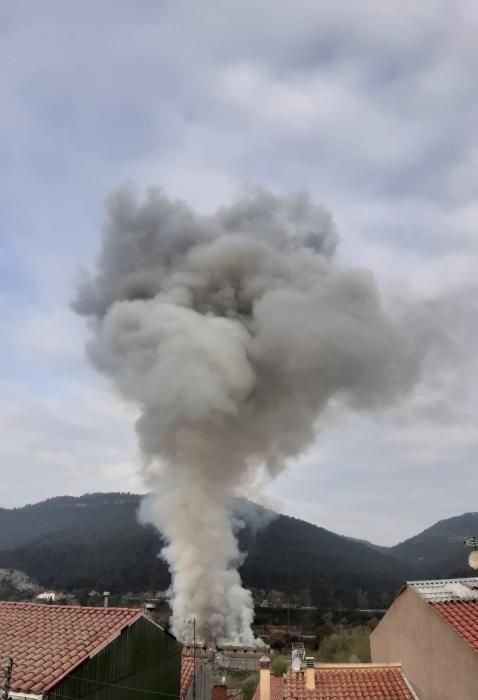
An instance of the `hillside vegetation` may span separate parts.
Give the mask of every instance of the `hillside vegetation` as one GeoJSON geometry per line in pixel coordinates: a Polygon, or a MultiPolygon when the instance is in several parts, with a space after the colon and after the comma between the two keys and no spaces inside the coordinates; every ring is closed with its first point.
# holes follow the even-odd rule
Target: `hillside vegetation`
{"type": "MultiPolygon", "coordinates": [[[[457,573],[471,574],[466,568],[466,554],[462,543],[448,543],[449,534],[471,534],[478,530],[478,514],[468,514],[438,523],[414,538],[388,549],[338,535],[325,529],[287,516],[267,517],[258,505],[239,503],[238,510],[243,514],[252,508],[256,510],[255,522],[261,519],[269,524],[258,530],[247,526],[239,532],[240,548],[248,553],[240,570],[245,586],[266,590],[277,589],[293,595],[307,587],[312,601],[321,607],[330,608],[337,604],[354,607],[378,606],[398,589],[404,580],[428,575],[447,576],[457,573]]],[[[45,587],[66,590],[111,590],[118,594],[166,589],[170,582],[167,565],[158,555],[163,544],[160,536],[152,527],[139,525],[136,514],[141,498],[135,494],[113,493],[53,498],[37,504],[10,510],[0,508],[0,567],[17,569],[24,572],[45,587]]]]}

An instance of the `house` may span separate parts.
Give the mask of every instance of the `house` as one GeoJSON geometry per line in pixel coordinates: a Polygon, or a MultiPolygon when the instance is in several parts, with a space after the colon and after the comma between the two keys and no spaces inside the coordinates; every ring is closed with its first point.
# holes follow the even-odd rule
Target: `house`
{"type": "Polygon", "coordinates": [[[212,679],[210,670],[199,660],[183,655],[181,665],[180,700],[211,700],[212,679]]]}
{"type": "Polygon", "coordinates": [[[254,647],[234,645],[223,645],[216,648],[215,659],[216,665],[223,668],[234,669],[241,671],[254,671],[259,670],[260,659],[270,647],[266,645],[254,647]]]}
{"type": "Polygon", "coordinates": [[[13,699],[48,700],[76,699],[86,697],[96,700],[144,700],[146,691],[178,697],[180,688],[181,646],[175,638],[146,616],[141,609],[82,607],[13,602],[0,602],[0,659],[13,659],[9,698],[13,699]]]}
{"type": "Polygon", "coordinates": [[[283,677],[275,677],[271,675],[268,660],[264,659],[261,661],[260,680],[252,700],[329,700],[333,698],[337,700],[419,700],[404,674],[400,664],[314,664],[314,659],[307,659],[307,667],[302,666],[297,670],[289,669],[283,677]]]}
{"type": "Polygon", "coordinates": [[[467,578],[408,582],[402,589],[387,612],[371,635],[371,653],[373,662],[400,661],[407,676],[421,700],[476,700],[478,696],[478,578],[467,578]]]}

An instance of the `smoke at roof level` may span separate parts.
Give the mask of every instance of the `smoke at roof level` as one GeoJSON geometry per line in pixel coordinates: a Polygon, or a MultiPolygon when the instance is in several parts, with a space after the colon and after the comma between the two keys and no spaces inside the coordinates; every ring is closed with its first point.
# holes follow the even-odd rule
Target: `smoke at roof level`
{"type": "Polygon", "coordinates": [[[252,644],[253,607],[250,593],[242,587],[237,568],[239,554],[228,511],[230,499],[263,467],[271,477],[281,472],[287,459],[299,455],[313,441],[317,419],[331,398],[337,396],[362,410],[392,400],[412,386],[421,370],[422,336],[384,311],[371,273],[338,267],[333,260],[337,237],[330,215],[302,193],[280,198],[264,190],[255,190],[211,216],[199,216],[184,203],[171,201],[161,191],[151,190],[142,204],[126,189],[111,196],[96,273],[81,284],[73,308],[91,319],[93,334],[88,350],[97,369],[112,377],[119,392],[141,408],[137,431],[144,459],[143,475],[152,493],[147,504],[147,516],[161,531],[169,543],[163,552],[172,572],[173,631],[181,638],[189,635],[186,621],[196,616],[199,639],[252,644]]]}

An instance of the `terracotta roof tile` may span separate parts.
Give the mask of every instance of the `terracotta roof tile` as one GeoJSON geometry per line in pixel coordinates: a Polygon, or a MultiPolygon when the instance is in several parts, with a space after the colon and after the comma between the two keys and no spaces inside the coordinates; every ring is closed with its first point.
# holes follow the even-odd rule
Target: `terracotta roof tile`
{"type": "Polygon", "coordinates": [[[295,673],[290,670],[284,679],[284,700],[328,700],[332,698],[340,700],[413,700],[413,696],[407,686],[399,666],[388,666],[378,667],[371,665],[333,666],[315,668],[315,690],[307,690],[305,682],[305,671],[295,673]]]}
{"type": "MultiPolygon", "coordinates": [[[[282,679],[271,676],[271,700],[415,700],[406,683],[399,665],[389,666],[361,665],[341,665],[337,664],[315,668],[315,690],[306,690],[305,671],[293,672],[289,670],[282,679]]],[[[260,700],[259,685],[252,700],[260,700]]]]}
{"type": "MultiPolygon", "coordinates": [[[[270,700],[283,700],[284,683],[282,677],[276,677],[271,674],[270,681],[270,700]]],[[[252,700],[260,700],[260,694],[259,690],[261,685],[258,685],[254,694],[252,700]]]]}
{"type": "Polygon", "coordinates": [[[434,610],[451,625],[458,632],[474,651],[478,652],[478,601],[451,601],[431,604],[434,610]]]}
{"type": "Polygon", "coordinates": [[[185,697],[193,677],[193,670],[195,666],[198,662],[192,658],[183,656],[181,664],[181,673],[180,696],[181,700],[185,697]]]}
{"type": "Polygon", "coordinates": [[[271,677],[271,700],[282,700],[284,691],[284,685],[283,678],[275,677],[271,677]]]}
{"type": "Polygon", "coordinates": [[[7,602],[0,602],[0,658],[12,657],[14,661],[11,690],[22,692],[43,692],[55,685],[78,665],[141,614],[140,609],[108,608],[98,608],[7,602]]]}

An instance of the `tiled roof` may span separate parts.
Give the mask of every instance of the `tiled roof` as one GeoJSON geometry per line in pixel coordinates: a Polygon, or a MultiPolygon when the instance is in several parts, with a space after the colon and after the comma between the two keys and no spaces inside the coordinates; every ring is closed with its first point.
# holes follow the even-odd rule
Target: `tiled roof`
{"type": "Polygon", "coordinates": [[[192,658],[183,656],[181,664],[181,672],[180,695],[181,700],[185,697],[193,677],[193,673],[195,666],[198,662],[192,658]]]}
{"type": "Polygon", "coordinates": [[[141,615],[141,610],[118,608],[99,608],[8,602],[0,602],[0,658],[11,657],[14,661],[11,687],[12,691],[39,693],[49,690],[92,654],[97,651],[141,615]]]}
{"type": "MultiPolygon", "coordinates": [[[[283,678],[274,676],[271,673],[270,680],[270,700],[283,700],[283,678]]],[[[260,684],[258,684],[252,700],[260,700],[260,684]]]]}
{"type": "Polygon", "coordinates": [[[434,580],[410,581],[406,585],[414,590],[421,597],[429,602],[433,603],[438,602],[468,600],[478,600],[478,577],[469,577],[465,578],[434,580]]]}
{"type": "Polygon", "coordinates": [[[306,690],[305,671],[294,672],[289,671],[284,678],[284,700],[415,700],[414,696],[408,686],[403,675],[399,664],[383,666],[371,664],[331,665],[320,666],[315,668],[315,690],[306,690]]]}
{"type": "Polygon", "coordinates": [[[478,652],[478,601],[454,601],[452,602],[441,602],[432,604],[433,609],[451,625],[464,639],[474,651],[478,652]]]}

